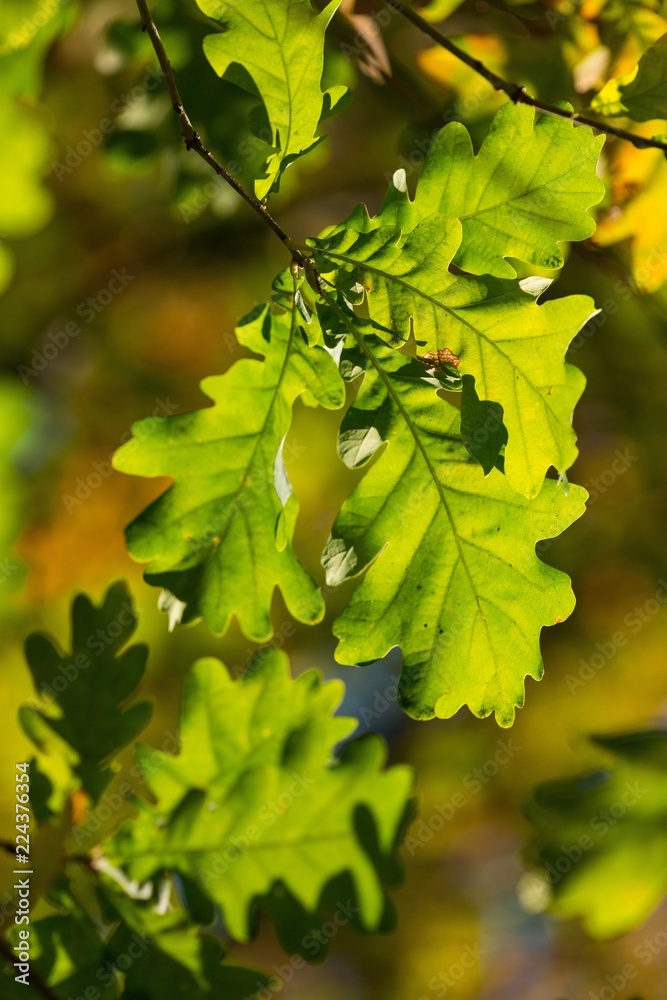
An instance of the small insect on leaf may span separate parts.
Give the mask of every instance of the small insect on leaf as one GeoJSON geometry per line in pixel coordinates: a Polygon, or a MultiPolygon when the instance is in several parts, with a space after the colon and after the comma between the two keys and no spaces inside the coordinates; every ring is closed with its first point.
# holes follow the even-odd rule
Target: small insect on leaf
{"type": "Polygon", "coordinates": [[[428,352],[423,355],[417,355],[418,360],[422,362],[428,371],[443,371],[446,365],[458,368],[462,360],[448,348],[443,348],[433,352],[428,352]]]}

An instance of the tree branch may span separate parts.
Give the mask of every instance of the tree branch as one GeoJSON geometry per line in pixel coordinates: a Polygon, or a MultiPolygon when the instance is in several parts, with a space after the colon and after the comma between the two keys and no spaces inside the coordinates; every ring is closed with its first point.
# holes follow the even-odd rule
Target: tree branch
{"type": "Polygon", "coordinates": [[[471,56],[453,42],[441,32],[400,0],[385,0],[387,6],[399,13],[430,38],[486,80],[494,89],[507,95],[514,103],[528,105],[543,113],[568,120],[575,124],[585,125],[628,142],[639,149],[659,149],[667,154],[667,144],[658,139],[639,136],[616,127],[558,107],[539,100],[526,92],[524,88],[499,76],[479,60],[471,56]]]}
{"type": "Polygon", "coordinates": [[[204,145],[186,113],[176,82],[174,70],[170,62],[149,8],[147,0],[136,0],[142,23],[143,29],[149,37],[159,62],[174,111],[178,118],[180,129],[186,148],[195,152],[221,177],[230,185],[251,208],[259,215],[290,252],[293,260],[301,267],[306,267],[306,259],[301,251],[296,248],[288,235],[271,215],[263,203],[243,187],[240,183],[211,153],[204,145]]]}

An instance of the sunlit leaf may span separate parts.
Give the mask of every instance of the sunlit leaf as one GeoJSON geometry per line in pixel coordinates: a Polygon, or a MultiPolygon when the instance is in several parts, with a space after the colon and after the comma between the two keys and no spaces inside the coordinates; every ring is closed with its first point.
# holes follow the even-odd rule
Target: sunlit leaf
{"type": "Polygon", "coordinates": [[[361,233],[352,228],[339,229],[332,235],[314,242],[317,250],[316,260],[323,271],[339,266],[338,285],[345,290],[355,281],[364,286],[372,326],[379,336],[395,346],[408,339],[411,330],[424,351],[435,352],[448,349],[460,358],[459,375],[473,374],[478,397],[502,405],[507,433],[506,474],[513,487],[528,497],[536,496],[551,464],[561,473],[573,463],[577,453],[571,415],[584,387],[582,372],[564,362],[567,346],[594,311],[593,301],[585,296],[569,296],[538,305],[533,293],[543,291],[546,283],[521,285],[514,281],[455,274],[448,267],[461,241],[461,223],[436,214],[425,219],[404,238],[398,228],[385,227],[361,233]]]}
{"type": "Polygon", "coordinates": [[[0,88],[2,92],[0,107],[0,129],[3,135],[3,154],[0,158],[0,190],[11,194],[0,199],[0,232],[4,235],[25,235],[43,226],[51,215],[53,198],[41,180],[52,155],[45,114],[34,105],[41,88],[44,57],[54,38],[70,24],[76,15],[78,4],[74,2],[64,5],[58,3],[46,4],[38,0],[4,0],[0,17],[0,88]]]}
{"type": "Polygon", "coordinates": [[[647,731],[614,736],[594,737],[593,742],[613,756],[614,761],[609,768],[545,784],[538,789],[527,811],[536,829],[536,835],[529,851],[529,859],[538,865],[537,871],[551,891],[553,911],[563,918],[583,917],[587,931],[597,937],[608,937],[626,932],[638,925],[658,906],[667,891],[667,734],[662,731],[647,731]]]}
{"type": "Polygon", "coordinates": [[[324,39],[326,28],[341,0],[331,0],[320,13],[316,13],[309,0],[283,0],[279,4],[266,0],[198,0],[199,7],[220,25],[220,32],[208,36],[204,42],[204,50],[216,73],[246,88],[251,85],[264,102],[272,134],[271,145],[276,149],[266,163],[266,176],[255,183],[257,197],[264,198],[278,182],[281,173],[294,159],[310,150],[322,140],[316,136],[319,123],[348,92],[341,86],[323,93],[321,87],[324,39]]]}
{"type": "Polygon", "coordinates": [[[470,136],[464,125],[454,121],[436,133],[430,145],[416,189],[414,199],[410,199],[404,170],[397,172],[378,215],[371,219],[362,205],[344,225],[366,233],[381,226],[398,226],[406,234],[435,213],[460,220],[462,231],[460,245],[454,249],[452,260],[457,266],[473,274],[488,274],[507,279],[517,274],[508,257],[548,269],[558,269],[564,264],[560,243],[585,239],[595,232],[595,223],[588,210],[602,199],[605,187],[595,172],[604,137],[594,137],[589,129],[573,127],[567,120],[535,113],[529,106],[507,103],[496,114],[476,156],[470,136]]]}
{"type": "Polygon", "coordinates": [[[385,449],[344,505],[335,523],[323,559],[330,586],[367,572],[333,629],[340,640],[335,657],[343,663],[362,663],[382,657],[394,646],[400,646],[404,659],[398,699],[407,713],[416,718],[449,717],[465,704],[480,718],[494,713],[500,725],[510,725],[524,698],[524,677],[541,677],[540,628],[564,620],[575,604],[567,576],[541,562],[534,551],[537,540],[558,534],[583,512],[584,491],[574,486],[567,495],[559,484],[547,479],[537,497],[530,501],[515,493],[500,470],[492,469],[487,477],[461,444],[459,412],[416,376],[419,365],[368,337],[358,339],[357,353],[364,353],[367,372],[357,398],[343,423],[340,451],[348,465],[362,465],[385,443],[385,449]]]}
{"type": "Polygon", "coordinates": [[[333,745],[354,729],[354,720],[331,716],[342,695],[337,681],[324,686],[313,671],[292,682],[284,654],[270,652],[238,682],[231,681],[224,667],[216,660],[198,661],[187,680],[182,713],[181,734],[182,748],[179,756],[157,755],[147,750],[138,754],[157,804],[142,804],[137,819],[121,830],[110,847],[110,859],[137,880],[145,880],[166,869],[176,870],[222,907],[225,923],[235,937],[245,941],[252,931],[253,903],[280,882],[308,912],[315,912],[328,882],[349,871],[362,923],[369,929],[377,927],[384,910],[384,893],[379,871],[357,831],[357,812],[367,810],[373,817],[381,856],[391,856],[410,792],[411,776],[406,768],[383,769],[387,753],[381,739],[371,738],[349,745],[338,762],[331,759],[333,745]]]}
{"type": "Polygon", "coordinates": [[[224,632],[234,614],[248,637],[262,642],[271,636],[270,606],[275,587],[279,587],[290,610],[302,622],[315,623],[323,617],[324,603],[316,586],[294,555],[291,544],[297,509],[281,455],[282,443],[290,425],[294,401],[307,391],[319,404],[334,410],[344,403],[344,387],[333,360],[322,347],[309,345],[308,336],[316,336],[315,323],[305,324],[295,305],[291,312],[272,313],[266,304],[249,315],[235,331],[241,344],[265,358],[239,360],[225,375],[207,378],[201,387],[214,403],[208,408],[155,421],[154,417],[133,427],[134,437],[115,454],[114,467],[126,473],[145,476],[173,476],[175,484],[127,528],[128,551],[138,560],[151,562],[146,575],[149,582],[165,588],[185,604],[183,622],[203,617],[214,632],[224,632]]]}
{"type": "Polygon", "coordinates": [[[619,116],[628,117],[637,122],[643,122],[655,119],[667,119],[667,33],[655,42],[642,56],[635,70],[627,76],[609,81],[592,102],[591,107],[596,113],[609,117],[619,116]]]}
{"type": "MultiPolygon", "coordinates": [[[[631,272],[616,288],[626,299],[635,290],[654,293],[667,277],[667,254],[664,250],[667,240],[667,218],[663,209],[665,185],[667,181],[667,161],[662,153],[656,150],[638,150],[628,144],[617,144],[610,162],[613,204],[601,219],[595,235],[595,243],[603,247],[626,243],[621,252],[627,255],[631,272]]],[[[644,125],[637,128],[639,134],[650,135],[651,130],[644,125]]]]}

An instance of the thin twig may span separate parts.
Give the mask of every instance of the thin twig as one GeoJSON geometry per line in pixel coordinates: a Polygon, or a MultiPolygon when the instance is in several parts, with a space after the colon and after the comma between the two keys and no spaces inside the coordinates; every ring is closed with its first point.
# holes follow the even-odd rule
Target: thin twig
{"type": "Polygon", "coordinates": [[[147,0],[136,0],[143,27],[150,39],[161,68],[174,111],[178,118],[181,132],[186,148],[195,152],[221,177],[230,185],[251,208],[259,215],[290,252],[293,260],[301,267],[305,267],[307,262],[302,252],[296,248],[288,235],[271,215],[263,203],[243,187],[240,183],[211,153],[203,144],[199,135],[193,126],[185,109],[176,83],[175,74],[150,11],[147,0]]]}
{"type": "Polygon", "coordinates": [[[400,0],[385,0],[387,6],[398,12],[420,30],[487,81],[496,91],[503,92],[516,104],[524,104],[530,106],[543,113],[568,120],[575,124],[585,125],[628,142],[639,149],[659,149],[667,154],[667,144],[656,138],[648,138],[634,134],[613,126],[544,102],[527,93],[524,88],[499,76],[479,60],[471,56],[453,42],[441,32],[400,0]]]}
{"type": "MultiPolygon", "coordinates": [[[[45,1000],[58,1000],[56,995],[38,973],[37,974],[32,967],[29,973],[29,985],[45,1000]]],[[[11,965],[17,960],[15,954],[5,940],[0,939],[0,954],[4,956],[11,965]]]]}

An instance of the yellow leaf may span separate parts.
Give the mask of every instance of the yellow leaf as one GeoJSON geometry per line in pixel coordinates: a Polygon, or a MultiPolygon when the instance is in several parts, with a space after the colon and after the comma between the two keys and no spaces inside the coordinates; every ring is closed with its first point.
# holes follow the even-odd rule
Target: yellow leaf
{"type": "MultiPolygon", "coordinates": [[[[638,150],[626,143],[616,146],[611,164],[613,206],[599,223],[595,238],[596,244],[607,247],[625,240],[630,240],[629,251],[632,277],[641,291],[650,292],[657,290],[667,276],[667,217],[664,211],[664,194],[667,184],[667,160],[659,150],[638,150]]],[[[637,129],[638,133],[650,136],[656,132],[655,123],[647,123],[637,129]]]]}

